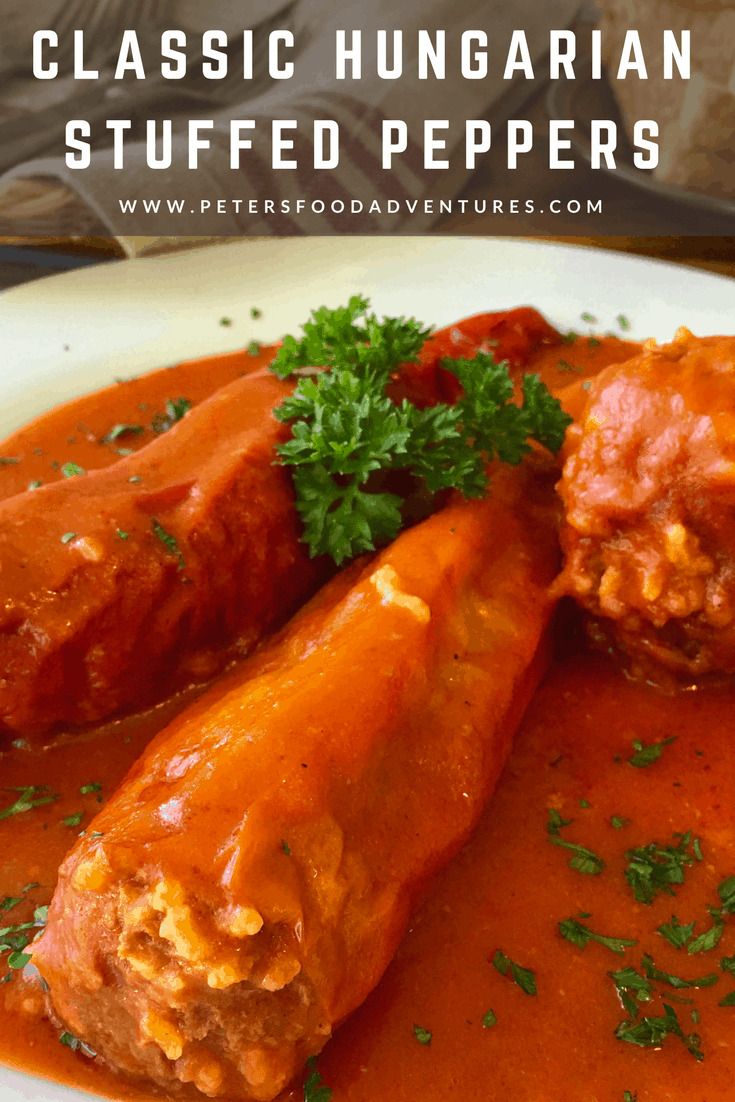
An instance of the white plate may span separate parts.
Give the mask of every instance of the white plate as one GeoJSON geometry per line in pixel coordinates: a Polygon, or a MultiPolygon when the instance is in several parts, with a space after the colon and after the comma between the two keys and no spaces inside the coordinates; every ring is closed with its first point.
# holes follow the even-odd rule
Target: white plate
{"type": "Polygon", "coordinates": [[[525,304],[535,305],[560,327],[585,329],[579,315],[587,310],[599,318],[600,328],[614,330],[620,313],[630,318],[635,336],[668,339],[682,323],[702,334],[728,331],[735,304],[735,281],[663,263],[601,251],[507,239],[405,238],[317,238],[244,240],[156,258],[123,261],[47,278],[0,294],[0,330],[3,350],[0,371],[0,436],[54,404],[121,377],[188,358],[242,346],[252,339],[275,339],[298,326],[316,304],[338,305],[357,290],[369,295],[378,311],[413,314],[426,323],[443,324],[475,312],[525,304]],[[251,306],[264,312],[256,322],[250,318],[251,306]],[[231,328],[220,325],[223,316],[234,319],[231,328]]]}
{"type": "MultiPolygon", "coordinates": [[[[475,312],[526,304],[537,306],[559,327],[585,329],[582,312],[595,314],[601,330],[615,330],[619,314],[630,318],[633,337],[668,339],[682,323],[701,335],[731,331],[735,305],[735,281],[676,266],[595,250],[504,239],[412,238],[304,238],[241,241],[153,259],[125,261],[44,279],[0,295],[0,330],[3,348],[0,372],[0,434],[8,432],[43,409],[119,377],[247,344],[250,339],[272,340],[297,327],[316,304],[341,305],[352,292],[366,292],[379,312],[412,314],[429,324],[445,324],[475,312]],[[251,306],[264,312],[256,322],[250,318],[251,306]],[[231,328],[220,325],[223,316],[234,319],[231,328]]],[[[1,1102],[70,1102],[90,1096],[0,1067],[1,1102]]]]}

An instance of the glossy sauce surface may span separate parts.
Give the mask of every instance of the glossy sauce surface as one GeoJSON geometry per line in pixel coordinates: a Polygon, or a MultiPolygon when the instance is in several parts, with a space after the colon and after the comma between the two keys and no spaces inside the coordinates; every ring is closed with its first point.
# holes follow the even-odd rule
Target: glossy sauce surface
{"type": "MultiPolygon", "coordinates": [[[[735,921],[727,918],[724,936],[713,952],[690,955],[669,945],[655,930],[674,913],[701,932],[711,924],[706,907],[717,903],[717,884],[735,872],[735,753],[731,730],[735,693],[724,689],[667,696],[625,681],[613,664],[570,643],[558,658],[529,710],[503,778],[473,840],[432,886],[383,982],[365,1004],[344,1024],[318,1061],[321,1074],[334,1091],[333,1102],[443,1102],[449,1097],[471,1102],[513,1098],[514,1102],[622,1102],[625,1091],[637,1092],[639,1102],[712,1102],[729,1098],[735,1069],[734,1009],[717,1005],[735,986],[735,978],[719,971],[720,957],[735,953],[735,921]],[[686,979],[717,972],[717,984],[702,990],[676,990],[659,983],[687,1032],[699,1032],[705,1060],[697,1062],[676,1037],[668,1037],[659,1051],[636,1048],[615,1038],[614,1029],[625,1016],[607,972],[640,962],[648,951],[659,967],[686,979]],[[623,875],[626,849],[653,841],[671,845],[673,833],[689,830],[701,839],[702,858],[686,870],[684,886],[646,906],[635,901],[623,875]],[[569,867],[569,852],[550,843],[546,823],[549,806],[571,821],[563,836],[592,850],[606,861],[600,876],[583,875],[569,867]],[[638,940],[622,957],[593,942],[582,950],[559,936],[557,923],[582,912],[595,932],[638,940]],[[497,949],[535,972],[539,994],[530,996],[494,969],[490,960],[497,949]],[[628,763],[636,738],[648,744],[676,736],[654,764],[638,770],[628,763]],[[429,1045],[416,1040],[416,1025],[432,1033],[429,1045]],[[498,1023],[485,1029],[481,1019],[492,1008],[498,1023]],[[612,815],[627,821],[619,830],[610,823],[612,815]]],[[[47,785],[60,799],[0,822],[3,855],[0,897],[22,895],[26,884],[39,882],[6,917],[17,923],[51,896],[59,861],[99,807],[97,790],[82,795],[80,788],[98,784],[105,799],[154,733],[183,702],[41,751],[16,747],[0,757],[2,786],[47,785]],[[61,820],[82,811],[82,821],[69,827],[61,820]]],[[[117,1098],[153,1097],[125,1084],[98,1064],[59,1045],[57,1032],[38,1016],[38,999],[15,977],[0,989],[0,1057],[4,1062],[117,1098]]],[[[206,368],[185,365],[84,400],[84,416],[97,436],[134,415],[132,402],[158,408],[169,397],[185,396],[194,402],[248,368],[243,358],[227,357],[206,368]]],[[[584,337],[570,348],[546,348],[532,364],[554,387],[573,385],[628,350],[616,341],[590,346],[584,337]]],[[[81,454],[61,451],[81,406],[72,406],[36,424],[33,448],[85,465],[81,454]]],[[[0,491],[11,494],[17,464],[0,467],[0,491]]],[[[661,1014],[661,1002],[654,999],[641,1013],[661,1014]]],[[[2,808],[18,794],[3,792],[2,808]]],[[[564,621],[558,638],[573,635],[564,621]]],[[[287,1097],[301,1099],[298,1086],[287,1097]]]]}

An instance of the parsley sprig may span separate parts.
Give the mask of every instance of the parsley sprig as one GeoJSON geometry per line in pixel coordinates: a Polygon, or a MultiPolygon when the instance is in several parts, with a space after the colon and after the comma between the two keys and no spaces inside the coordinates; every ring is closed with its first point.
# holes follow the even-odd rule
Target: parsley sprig
{"type": "Polygon", "coordinates": [[[379,318],[369,311],[369,300],[355,295],[344,308],[315,310],[299,338],[286,336],[270,367],[282,379],[303,371],[293,393],[274,411],[277,419],[291,424],[292,438],[278,447],[279,462],[292,468],[297,508],[304,526],[303,538],[313,556],[328,554],[337,564],[394,539],[404,522],[406,499],[405,474],[431,497],[444,490],[456,489],[466,498],[481,498],[488,488],[487,464],[494,459],[516,465],[530,449],[532,440],[555,452],[561,445],[569,419],[536,374],[523,377],[521,405],[514,401],[514,387],[506,365],[481,352],[473,359],[442,360],[443,368],[455,374],[463,390],[456,404],[419,408],[406,399],[395,403],[386,391],[401,364],[415,362],[429,331],[412,318],[379,318]],[[390,478],[391,472],[405,472],[402,483],[390,478]]]}

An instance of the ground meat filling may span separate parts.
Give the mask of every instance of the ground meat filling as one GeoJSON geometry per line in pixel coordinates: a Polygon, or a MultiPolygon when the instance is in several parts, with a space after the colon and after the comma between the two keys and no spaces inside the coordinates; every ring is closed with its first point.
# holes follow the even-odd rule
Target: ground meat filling
{"type": "Polygon", "coordinates": [[[735,340],[731,338],[698,339],[682,328],[671,344],[660,347],[650,342],[639,357],[606,370],[591,384],[584,414],[568,433],[563,476],[558,488],[566,511],[561,531],[566,563],[558,589],[576,598],[597,620],[595,632],[616,644],[642,671],[650,660],[684,676],[735,672],[735,340]]]}

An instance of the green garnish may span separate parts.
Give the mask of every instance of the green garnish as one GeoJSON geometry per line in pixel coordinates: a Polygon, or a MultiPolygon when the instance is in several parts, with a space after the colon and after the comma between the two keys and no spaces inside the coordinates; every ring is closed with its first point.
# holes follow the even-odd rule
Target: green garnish
{"type": "Polygon", "coordinates": [[[86,474],[86,470],[74,462],[65,462],[60,469],[64,478],[69,478],[78,477],[86,474]]]}
{"type": "Polygon", "coordinates": [[[79,1052],[90,1058],[95,1058],[97,1054],[91,1047],[68,1031],[60,1033],[59,1040],[61,1044],[69,1048],[74,1052],[79,1052]]]}
{"type": "Polygon", "coordinates": [[[260,319],[262,316],[262,310],[257,307],[251,307],[250,312],[250,317],[254,320],[260,319]]]}
{"type": "Polygon", "coordinates": [[[617,316],[617,322],[621,330],[626,331],[630,331],[631,327],[631,323],[628,317],[622,313],[617,316]]]}
{"type": "Polygon", "coordinates": [[[583,798],[579,802],[579,807],[582,809],[587,809],[591,808],[591,804],[588,800],[583,798]]]}
{"type": "Polygon", "coordinates": [[[710,951],[717,947],[723,936],[725,927],[723,920],[717,915],[713,914],[713,924],[709,929],[700,934],[691,941],[687,947],[688,954],[696,954],[710,951]]]}
{"type": "Polygon", "coordinates": [[[700,1047],[700,1038],[696,1033],[685,1034],[674,1009],[669,1005],[663,1003],[664,1015],[656,1017],[643,1017],[638,1022],[624,1021],[619,1024],[615,1032],[615,1036],[626,1043],[645,1048],[660,1048],[667,1036],[672,1035],[680,1038],[687,1049],[696,1060],[701,1061],[704,1057],[700,1047]]]}
{"type": "Polygon", "coordinates": [[[219,322],[220,326],[225,327],[231,327],[233,324],[233,319],[229,317],[222,317],[219,322]]]}
{"type": "Polygon", "coordinates": [[[597,943],[617,954],[623,954],[626,948],[637,944],[637,940],[603,935],[594,931],[574,918],[570,917],[559,922],[558,927],[561,936],[580,948],[584,948],[591,942],[597,943]]]}
{"type": "Polygon", "coordinates": [[[637,1102],[638,1098],[637,1092],[632,1092],[628,1090],[623,1092],[623,1102],[637,1102]]]}
{"type": "Polygon", "coordinates": [[[663,924],[656,929],[658,933],[677,949],[685,947],[689,940],[692,938],[695,926],[695,921],[688,924],[681,924],[676,915],[672,915],[671,920],[667,923],[663,924]]]}
{"type": "Polygon", "coordinates": [[[0,466],[18,465],[21,461],[19,457],[0,457],[0,466]]]}
{"type": "Polygon", "coordinates": [[[116,530],[116,534],[119,539],[126,542],[129,538],[129,533],[126,531],[118,528],[116,530]]]}
{"type": "Polygon", "coordinates": [[[155,536],[159,539],[166,549],[169,554],[178,560],[178,566],[179,572],[185,568],[185,560],[175,537],[170,533],[154,518],[152,521],[152,529],[155,536]]]}
{"type": "Polygon", "coordinates": [[[591,313],[586,311],[581,314],[581,320],[589,324],[595,324],[598,322],[598,318],[591,313]]]}
{"type": "Polygon", "coordinates": [[[60,822],[67,827],[75,827],[80,825],[84,815],[84,811],[79,811],[63,818],[60,822]]]}
{"type": "Polygon", "coordinates": [[[247,345],[247,353],[252,357],[257,357],[261,352],[262,347],[259,341],[253,340],[247,345]]]}
{"type": "Polygon", "coordinates": [[[133,425],[117,424],[112,427],[102,438],[100,442],[103,444],[113,444],[123,436],[138,436],[145,431],[142,425],[133,425]]]}
{"type": "Polygon", "coordinates": [[[676,736],[672,736],[659,742],[655,742],[651,744],[646,744],[638,740],[632,742],[634,753],[628,760],[629,764],[637,768],[645,768],[658,761],[662,754],[665,747],[676,741],[676,736]]]}
{"type": "Polygon", "coordinates": [[[650,979],[642,975],[631,965],[617,971],[608,973],[614,984],[619,998],[624,1008],[631,1017],[636,1018],[639,1013],[638,1003],[650,1002],[653,996],[653,990],[650,979]]]}
{"type": "Polygon", "coordinates": [[[101,793],[103,785],[99,782],[90,782],[80,786],[79,792],[83,795],[95,793],[101,793]]]}
{"type": "Polygon", "coordinates": [[[592,348],[596,348],[600,346],[602,342],[597,338],[593,336],[589,336],[587,340],[588,347],[592,348]]]}
{"type": "Polygon", "coordinates": [[[292,467],[297,507],[304,525],[304,538],[312,555],[329,554],[339,566],[346,559],[392,540],[403,525],[404,495],[370,484],[387,471],[406,471],[432,496],[453,487],[467,498],[480,497],[488,490],[487,462],[495,458],[515,465],[530,449],[530,439],[558,451],[569,420],[537,375],[526,375],[522,383],[523,406],[513,404],[513,386],[506,364],[498,364],[484,352],[471,360],[444,360],[442,366],[457,377],[464,391],[455,406],[442,404],[421,410],[405,399],[398,405],[386,394],[386,387],[401,364],[415,361],[429,331],[410,318],[379,318],[368,312],[368,300],[355,296],[339,310],[319,309],[305,325],[301,339],[286,336],[270,367],[281,379],[307,367],[314,377],[301,377],[293,393],[274,411],[279,420],[292,423],[292,438],[277,449],[281,463],[292,467]],[[315,374],[314,368],[332,368],[315,374]]]}
{"type": "Polygon", "coordinates": [[[735,955],[721,958],[720,962],[720,966],[723,971],[735,975],[735,955]]]}
{"type": "Polygon", "coordinates": [[[689,849],[692,840],[691,831],[681,835],[674,835],[680,839],[676,846],[663,846],[654,841],[644,846],[637,847],[627,851],[626,856],[628,860],[625,876],[637,901],[649,904],[661,893],[674,894],[673,886],[684,884],[684,869],[695,861],[689,849]]]}
{"type": "Polygon", "coordinates": [[[318,1069],[316,1056],[311,1056],[306,1062],[306,1068],[309,1074],[305,1080],[303,1088],[303,1096],[304,1102],[330,1102],[332,1095],[332,1089],[325,1084],[318,1069]]]}
{"type": "Polygon", "coordinates": [[[735,913],[735,876],[731,876],[722,881],[718,887],[717,891],[721,901],[721,905],[719,909],[719,914],[731,914],[735,913]]]}
{"type": "Polygon", "coordinates": [[[8,791],[16,792],[20,794],[12,804],[0,811],[0,820],[6,819],[18,814],[24,813],[36,808],[53,802],[59,798],[57,794],[50,791],[46,785],[39,786],[25,786],[9,788],[8,791]]]}
{"type": "Polygon", "coordinates": [[[27,486],[27,491],[33,491],[41,487],[43,483],[39,480],[31,480],[27,486]]]}
{"type": "Polygon", "coordinates": [[[8,955],[7,962],[8,967],[13,970],[19,970],[25,967],[31,960],[31,954],[20,951],[13,951],[8,955]]]}
{"type": "Polygon", "coordinates": [[[419,1025],[414,1024],[413,1029],[414,1035],[419,1044],[427,1046],[431,1044],[432,1038],[432,1032],[419,1025]]]}
{"type": "Polygon", "coordinates": [[[642,961],[642,968],[646,976],[651,979],[663,982],[676,989],[702,988],[711,986],[720,980],[717,973],[710,973],[698,978],[688,980],[666,972],[658,968],[649,954],[644,954],[642,961]]]}
{"type": "Polygon", "coordinates": [[[60,538],[60,542],[63,544],[67,544],[76,538],[77,538],[77,532],[70,531],[63,534],[60,538]]]}
{"type": "Polygon", "coordinates": [[[482,1026],[485,1030],[491,1028],[497,1024],[497,1017],[493,1009],[489,1008],[483,1016],[482,1021],[482,1026]]]}
{"type": "Polygon", "coordinates": [[[718,1005],[722,1007],[730,1007],[735,1006],[735,991],[734,991],[723,997],[724,998],[719,1001],[718,1005]]]}
{"type": "Polygon", "coordinates": [[[568,841],[561,836],[561,829],[572,824],[573,820],[564,820],[556,809],[550,808],[548,812],[547,831],[550,843],[568,850],[572,855],[569,862],[570,867],[586,875],[599,875],[605,867],[604,860],[588,848],[578,843],[568,841]]]}
{"type": "Polygon", "coordinates": [[[12,909],[23,901],[22,897],[5,896],[0,902],[0,912],[6,912],[12,909]]]}
{"type": "Polygon", "coordinates": [[[153,419],[151,427],[155,433],[162,434],[170,430],[176,423],[180,421],[191,408],[192,404],[189,400],[183,397],[168,399],[165,404],[165,412],[156,414],[153,419]]]}
{"type": "Polygon", "coordinates": [[[22,969],[31,960],[31,954],[25,951],[36,936],[38,930],[46,924],[48,912],[48,905],[36,907],[32,920],[4,927],[0,931],[0,954],[8,954],[6,963],[11,972],[11,976],[6,976],[4,982],[8,982],[12,977],[12,972],[22,969]]]}
{"type": "Polygon", "coordinates": [[[290,846],[286,840],[281,840],[281,848],[285,855],[291,856],[292,851],[290,846]]]}
{"type": "Polygon", "coordinates": [[[516,985],[528,995],[535,996],[537,991],[535,972],[520,965],[507,956],[502,950],[498,950],[493,954],[492,964],[501,975],[510,977],[516,985]]]}
{"type": "Polygon", "coordinates": [[[610,825],[616,830],[624,829],[623,828],[630,823],[630,820],[624,817],[616,815],[612,815],[610,818],[610,825]]]}
{"type": "Polygon", "coordinates": [[[579,334],[572,330],[562,335],[562,343],[567,344],[574,344],[579,338],[579,334]]]}

